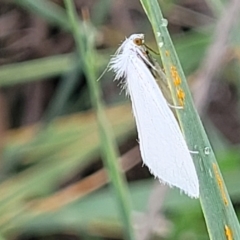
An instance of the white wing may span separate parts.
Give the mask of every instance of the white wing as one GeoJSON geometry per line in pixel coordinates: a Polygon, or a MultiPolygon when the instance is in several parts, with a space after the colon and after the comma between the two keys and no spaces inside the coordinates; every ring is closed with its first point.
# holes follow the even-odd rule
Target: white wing
{"type": "Polygon", "coordinates": [[[141,59],[137,55],[134,54],[129,56],[128,63],[126,70],[126,85],[132,101],[133,112],[136,120],[140,144],[140,149],[143,160],[150,170],[159,180],[172,186],[176,186],[182,190],[188,195],[192,197],[199,197],[199,184],[195,168],[190,154],[178,124],[155,80],[147,67],[141,59]]]}

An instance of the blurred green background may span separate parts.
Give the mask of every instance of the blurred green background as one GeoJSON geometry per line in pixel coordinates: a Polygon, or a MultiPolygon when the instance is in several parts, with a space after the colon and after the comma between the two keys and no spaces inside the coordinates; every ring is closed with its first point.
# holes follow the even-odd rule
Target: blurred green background
{"type": "MultiPolygon", "coordinates": [[[[116,199],[108,184],[108,179],[102,163],[100,152],[100,143],[96,118],[91,106],[90,96],[83,67],[80,63],[85,55],[77,53],[69,21],[65,9],[64,1],[59,0],[0,0],[0,151],[1,157],[0,180],[0,233],[4,239],[124,239],[124,232],[116,199]]],[[[239,104],[240,89],[239,46],[239,3],[219,1],[182,0],[176,1],[163,1],[159,0],[178,54],[191,88],[197,107],[214,149],[236,211],[239,215],[240,193],[239,183],[240,169],[240,127],[239,104]]],[[[131,212],[136,239],[209,239],[198,200],[192,200],[173,189],[162,185],[149,174],[147,167],[143,166],[139,153],[135,125],[129,100],[113,80],[114,74],[107,72],[99,82],[102,90],[106,113],[120,152],[119,161],[126,176],[131,199],[131,212]]],[[[104,71],[110,58],[124,38],[133,33],[144,33],[147,45],[157,50],[151,27],[139,1],[135,0],[74,0],[75,6],[81,23],[88,23],[94,36],[94,43],[97,54],[95,62],[99,75],[104,71]]]]}

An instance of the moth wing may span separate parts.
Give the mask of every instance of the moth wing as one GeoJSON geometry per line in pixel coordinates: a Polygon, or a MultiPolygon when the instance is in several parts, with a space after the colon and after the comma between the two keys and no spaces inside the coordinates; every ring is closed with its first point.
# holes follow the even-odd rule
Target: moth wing
{"type": "Polygon", "coordinates": [[[148,167],[153,175],[157,177],[160,181],[179,188],[188,195],[192,197],[199,197],[199,184],[195,168],[189,151],[178,124],[155,80],[147,67],[139,57],[131,55],[129,61],[126,74],[127,77],[126,82],[129,94],[131,98],[133,111],[136,121],[136,122],[140,144],[140,149],[143,161],[148,167]]]}

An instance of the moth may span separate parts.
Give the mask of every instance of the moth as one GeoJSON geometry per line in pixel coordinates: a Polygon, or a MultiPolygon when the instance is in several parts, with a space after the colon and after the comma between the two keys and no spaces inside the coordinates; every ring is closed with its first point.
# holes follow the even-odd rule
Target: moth
{"type": "Polygon", "coordinates": [[[115,80],[120,80],[122,87],[130,97],[137,128],[141,155],[144,163],[149,169],[151,173],[163,183],[176,187],[189,196],[195,198],[199,198],[199,183],[195,168],[191,155],[176,119],[155,79],[153,72],[157,70],[150,58],[144,43],[144,34],[133,34],[122,43],[110,61],[109,65],[109,69],[115,71],[115,80]]]}

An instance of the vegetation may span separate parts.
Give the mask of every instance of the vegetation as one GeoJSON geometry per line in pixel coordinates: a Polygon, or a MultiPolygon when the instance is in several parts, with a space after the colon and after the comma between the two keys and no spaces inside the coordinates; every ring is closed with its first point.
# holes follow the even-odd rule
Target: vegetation
{"type": "Polygon", "coordinates": [[[240,8],[238,0],[232,1],[226,5],[219,1],[210,0],[203,2],[187,4],[187,2],[147,0],[126,2],[103,0],[92,3],[88,1],[13,0],[0,3],[0,38],[2,45],[0,49],[0,104],[1,108],[0,125],[1,172],[0,177],[0,239],[94,239],[228,239],[240,239],[239,225],[237,217],[240,195],[239,180],[239,141],[240,121],[238,109],[239,101],[239,68],[238,13],[240,8]],[[133,32],[141,32],[145,34],[147,44],[153,49],[158,49],[161,55],[159,62],[164,68],[173,98],[173,102],[177,104],[177,99],[171,72],[173,65],[179,74],[186,103],[184,111],[177,111],[177,116],[190,150],[199,152],[193,156],[200,182],[200,201],[191,199],[175,190],[162,185],[151,177],[146,167],[142,165],[138,148],[135,125],[130,104],[124,94],[119,95],[120,90],[113,80],[113,75],[107,72],[100,81],[96,81],[121,41],[133,32]],[[194,108],[188,85],[196,102],[194,108]],[[197,112],[199,113],[206,129],[206,134],[197,112]]]}

